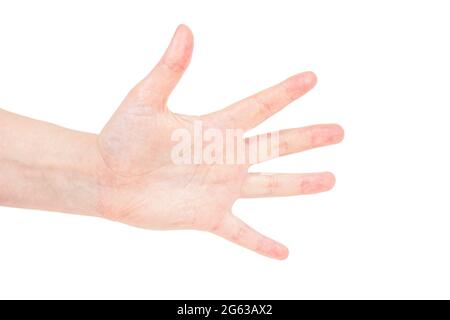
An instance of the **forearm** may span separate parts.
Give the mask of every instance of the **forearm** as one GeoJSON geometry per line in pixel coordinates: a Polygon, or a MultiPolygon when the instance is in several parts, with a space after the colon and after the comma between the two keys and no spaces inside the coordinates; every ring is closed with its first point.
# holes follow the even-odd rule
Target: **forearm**
{"type": "Polygon", "coordinates": [[[69,130],[47,123],[19,116],[0,109],[0,205],[75,213],[90,215],[98,215],[99,177],[102,171],[103,162],[98,152],[96,135],[69,130]]]}

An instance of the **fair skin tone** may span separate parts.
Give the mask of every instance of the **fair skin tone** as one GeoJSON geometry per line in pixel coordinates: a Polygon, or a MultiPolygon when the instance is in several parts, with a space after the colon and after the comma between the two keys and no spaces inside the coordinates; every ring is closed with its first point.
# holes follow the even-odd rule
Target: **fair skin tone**
{"type": "MultiPolygon", "coordinates": [[[[194,121],[201,121],[205,127],[217,128],[223,131],[230,128],[250,130],[310,90],[316,83],[316,76],[310,72],[297,74],[274,86],[219,111],[202,116],[192,116],[176,114],[169,111],[167,101],[189,63],[192,54],[193,40],[191,31],[183,24],[177,30],[166,52],[150,74],[132,89],[99,135],[77,132],[46,123],[18,116],[0,109],[0,205],[82,214],[101,217],[147,229],[193,229],[210,232],[263,255],[281,260],[288,256],[288,249],[283,245],[259,233],[232,214],[231,207],[238,198],[300,195],[327,191],[333,187],[335,180],[331,173],[287,174],[266,173],[248,173],[250,163],[230,164],[174,164],[170,157],[172,147],[171,132],[182,127],[192,132],[194,121]]],[[[285,155],[340,142],[343,138],[343,129],[337,125],[327,124],[279,131],[279,154],[285,155]]]]}

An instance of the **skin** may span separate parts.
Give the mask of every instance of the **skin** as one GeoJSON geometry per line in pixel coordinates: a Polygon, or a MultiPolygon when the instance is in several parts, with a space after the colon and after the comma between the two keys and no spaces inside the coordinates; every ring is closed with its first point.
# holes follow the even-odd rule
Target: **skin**
{"type": "MultiPolygon", "coordinates": [[[[132,89],[99,135],[74,131],[0,110],[0,205],[65,212],[96,216],[147,229],[193,229],[210,232],[268,257],[282,259],[288,257],[288,248],[256,231],[231,213],[232,204],[239,198],[300,195],[327,191],[333,187],[336,178],[330,173],[288,174],[264,173],[247,173],[251,163],[237,164],[209,164],[175,165],[169,156],[175,142],[170,139],[174,129],[183,128],[193,132],[194,121],[202,121],[204,126],[224,130],[228,128],[250,130],[313,88],[317,78],[311,71],[297,74],[274,86],[219,111],[199,117],[171,113],[168,109],[167,100],[189,64],[193,47],[193,35],[186,26],[180,25],[166,51],[151,73],[132,89]]],[[[280,156],[340,142],[343,138],[343,129],[334,123],[280,131],[280,156]]],[[[244,143],[251,144],[247,138],[244,143]]]]}

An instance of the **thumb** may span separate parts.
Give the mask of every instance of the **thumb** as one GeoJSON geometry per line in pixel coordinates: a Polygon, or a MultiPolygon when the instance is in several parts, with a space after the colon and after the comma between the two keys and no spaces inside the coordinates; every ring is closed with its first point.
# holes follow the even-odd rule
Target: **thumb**
{"type": "Polygon", "coordinates": [[[157,110],[162,111],[166,110],[166,103],[171,93],[187,68],[191,59],[193,48],[193,36],[191,31],[186,25],[179,25],[167,49],[159,62],[149,74],[137,85],[133,91],[137,92],[138,98],[140,102],[157,110]]]}

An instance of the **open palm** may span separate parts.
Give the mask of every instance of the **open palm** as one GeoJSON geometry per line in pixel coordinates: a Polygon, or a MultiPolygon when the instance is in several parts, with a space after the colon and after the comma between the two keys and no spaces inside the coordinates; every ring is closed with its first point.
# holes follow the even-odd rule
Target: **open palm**
{"type": "MultiPolygon", "coordinates": [[[[331,173],[288,174],[248,173],[248,167],[254,163],[247,160],[239,163],[177,163],[173,161],[172,151],[176,143],[173,139],[173,133],[180,129],[195,135],[195,125],[200,122],[204,128],[212,128],[224,134],[227,129],[241,129],[245,131],[254,127],[308,91],[315,85],[316,79],[313,73],[307,72],[296,75],[272,87],[217,112],[198,117],[175,114],[167,109],[167,100],[190,62],[193,46],[192,32],[185,26],[180,26],[161,60],[145,79],[132,89],[101,133],[98,140],[99,149],[109,172],[103,178],[107,188],[102,192],[101,207],[105,217],[135,226],[151,229],[195,229],[211,232],[266,256],[282,259],[287,257],[288,251],[285,246],[258,233],[231,213],[231,207],[238,198],[306,194],[329,190],[334,184],[334,177],[331,173]]],[[[277,151],[280,156],[339,142],[343,137],[343,130],[338,125],[317,125],[309,127],[283,130],[277,136],[279,141],[277,151]]],[[[248,147],[256,139],[244,139],[243,144],[248,147]]]]}

